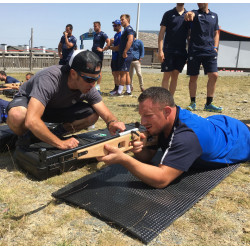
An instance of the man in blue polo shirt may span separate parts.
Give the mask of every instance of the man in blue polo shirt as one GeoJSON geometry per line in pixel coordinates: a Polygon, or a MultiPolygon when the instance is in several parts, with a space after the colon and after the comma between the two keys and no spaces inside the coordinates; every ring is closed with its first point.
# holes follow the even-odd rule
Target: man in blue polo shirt
{"type": "Polygon", "coordinates": [[[197,82],[201,63],[204,69],[204,73],[208,75],[207,90],[207,101],[204,108],[205,111],[213,112],[217,112],[221,113],[223,109],[222,107],[218,107],[213,104],[213,99],[215,91],[215,87],[218,76],[217,61],[217,57],[219,41],[219,34],[218,17],[216,13],[212,12],[208,9],[208,3],[198,3],[199,9],[188,12],[185,15],[185,21],[191,21],[191,30],[189,47],[188,52],[187,75],[190,75],[189,88],[191,102],[187,109],[191,111],[196,111],[196,98],[197,82]]]}
{"type": "Polygon", "coordinates": [[[20,81],[14,78],[15,77],[7,76],[7,75],[5,71],[0,71],[0,81],[4,81],[6,83],[19,83],[20,81]]]}
{"type": "Polygon", "coordinates": [[[177,3],[175,8],[166,12],[163,16],[161,23],[161,26],[158,38],[158,57],[161,63],[161,71],[164,72],[162,82],[162,86],[170,91],[173,96],[176,89],[179,73],[181,73],[186,63],[187,58],[186,43],[189,27],[189,23],[184,21],[184,16],[187,12],[184,7],[184,3],[177,3]],[[170,85],[168,84],[170,79],[170,85]]]}
{"type": "Polygon", "coordinates": [[[58,53],[60,58],[59,65],[67,65],[73,53],[73,51],[77,49],[77,44],[76,46],[77,41],[75,37],[72,35],[73,27],[71,24],[67,24],[69,25],[66,25],[65,31],[64,31],[58,46],[58,53]]]}
{"type": "Polygon", "coordinates": [[[113,95],[117,93],[120,82],[120,76],[118,60],[119,52],[119,46],[121,39],[121,23],[119,19],[116,20],[112,22],[114,32],[115,30],[116,32],[116,33],[110,44],[110,48],[112,51],[112,55],[111,68],[114,79],[115,86],[113,90],[110,91],[110,94],[113,95]]]}
{"type": "Polygon", "coordinates": [[[98,160],[103,161],[108,164],[121,164],[137,177],[147,184],[156,188],[164,188],[183,173],[188,171],[190,168],[219,167],[226,167],[230,164],[234,164],[250,160],[250,130],[245,124],[238,120],[224,115],[216,115],[204,118],[190,112],[175,105],[173,97],[169,91],[164,88],[158,87],[151,87],[142,92],[138,99],[139,103],[139,113],[141,117],[141,123],[146,129],[149,134],[153,136],[158,136],[158,145],[154,147],[143,147],[144,134],[140,135],[142,141],[134,141],[132,151],[135,155],[135,159],[117,148],[105,144],[105,149],[108,150],[108,155],[98,158],[98,160]],[[163,155],[159,165],[154,167],[150,163],[158,148],[162,149],[163,155]]]}
{"type": "Polygon", "coordinates": [[[143,79],[141,71],[141,61],[144,56],[144,45],[142,41],[138,39],[136,39],[137,35],[136,31],[134,34],[134,38],[132,54],[133,54],[133,59],[131,63],[129,73],[131,81],[131,89],[133,92],[133,80],[134,68],[138,77],[141,92],[145,91],[144,90],[144,86],[143,79]]]}
{"type": "MultiPolygon", "coordinates": [[[[97,21],[93,23],[94,27],[95,34],[94,34],[92,50],[94,53],[98,55],[101,60],[102,62],[103,60],[103,52],[109,49],[110,45],[110,40],[107,35],[107,34],[102,31],[101,30],[101,23],[98,21],[97,21]],[[106,46],[104,47],[105,42],[106,42],[106,46]]],[[[102,77],[102,71],[100,74],[100,77],[97,82],[96,87],[96,88],[100,94],[101,93],[100,89],[100,85],[102,77]]]]}
{"type": "Polygon", "coordinates": [[[120,17],[121,24],[124,29],[121,36],[121,41],[119,47],[119,59],[120,80],[120,84],[118,88],[117,96],[123,96],[122,94],[124,86],[125,84],[126,86],[126,92],[123,94],[131,96],[131,91],[130,80],[129,71],[131,62],[133,58],[132,51],[133,47],[132,46],[134,39],[134,31],[132,27],[130,25],[130,15],[126,14],[122,14],[120,17]]]}

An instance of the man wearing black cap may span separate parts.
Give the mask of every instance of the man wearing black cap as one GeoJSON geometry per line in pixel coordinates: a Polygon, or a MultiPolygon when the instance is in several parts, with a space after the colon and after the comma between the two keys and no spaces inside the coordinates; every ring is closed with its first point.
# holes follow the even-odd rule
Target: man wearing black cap
{"type": "Polygon", "coordinates": [[[118,130],[123,131],[125,127],[124,123],[118,122],[117,118],[113,115],[103,102],[100,95],[94,86],[100,76],[101,68],[101,60],[96,54],[90,51],[82,51],[78,50],[73,53],[68,65],[63,66],[59,65],[55,65],[47,68],[39,72],[28,81],[22,85],[13,100],[7,107],[8,116],[7,123],[14,133],[19,135],[18,146],[26,146],[31,143],[29,139],[27,143],[24,142],[27,137],[32,137],[31,131],[34,136],[47,143],[60,149],[70,149],[78,146],[79,141],[73,137],[62,141],[61,136],[68,133],[72,133],[87,128],[96,122],[100,116],[105,121],[110,132],[113,134],[118,130]],[[44,122],[60,123],[56,131],[51,132],[44,122]]]}

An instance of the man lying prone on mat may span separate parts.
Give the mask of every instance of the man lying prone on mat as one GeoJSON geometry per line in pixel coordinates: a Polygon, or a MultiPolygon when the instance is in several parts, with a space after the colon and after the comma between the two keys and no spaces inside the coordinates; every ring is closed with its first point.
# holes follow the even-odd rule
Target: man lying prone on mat
{"type": "MultiPolygon", "coordinates": [[[[184,172],[188,171],[193,164],[198,164],[198,166],[204,166],[204,164],[212,166],[227,166],[227,164],[233,164],[250,160],[250,130],[245,124],[238,120],[224,115],[214,115],[207,118],[203,118],[179,107],[175,105],[174,100],[170,92],[163,88],[159,87],[152,87],[142,92],[138,99],[139,103],[139,111],[141,118],[141,123],[152,136],[158,136],[158,145],[154,147],[143,147],[142,141],[134,141],[132,151],[136,157],[134,158],[122,152],[117,148],[105,144],[105,149],[109,151],[108,155],[102,157],[98,157],[98,161],[103,161],[108,164],[121,164],[138,178],[147,184],[156,188],[164,188],[184,172]],[[156,153],[158,148],[162,148],[163,156],[158,167],[148,164],[156,153]]],[[[145,139],[145,135],[141,133],[141,140],[145,139]]]]}
{"type": "Polygon", "coordinates": [[[100,75],[102,63],[98,56],[91,51],[74,51],[68,65],[55,65],[47,68],[39,72],[20,87],[19,91],[7,107],[8,116],[7,123],[11,130],[19,136],[17,145],[21,147],[29,146],[32,142],[32,136],[60,149],[69,149],[77,147],[79,143],[77,139],[73,137],[62,141],[62,136],[68,133],[73,133],[80,130],[85,129],[94,124],[98,121],[99,116],[106,122],[110,132],[114,135],[117,130],[124,131],[125,127],[124,123],[116,121],[117,119],[106,106],[103,102],[102,98],[94,86],[100,75]],[[48,128],[44,122],[57,123],[61,123],[51,132],[48,128]]]}

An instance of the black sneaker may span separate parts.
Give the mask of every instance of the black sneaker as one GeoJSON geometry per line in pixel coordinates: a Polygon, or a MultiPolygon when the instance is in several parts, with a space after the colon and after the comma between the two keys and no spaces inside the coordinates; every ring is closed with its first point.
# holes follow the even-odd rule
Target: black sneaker
{"type": "Polygon", "coordinates": [[[130,93],[126,91],[124,94],[124,95],[131,96],[132,96],[132,95],[131,91],[130,93]]]}
{"type": "Polygon", "coordinates": [[[28,148],[30,145],[41,141],[39,138],[35,137],[31,131],[27,131],[24,135],[20,136],[18,136],[18,138],[16,142],[16,147],[24,148],[28,148]]]}

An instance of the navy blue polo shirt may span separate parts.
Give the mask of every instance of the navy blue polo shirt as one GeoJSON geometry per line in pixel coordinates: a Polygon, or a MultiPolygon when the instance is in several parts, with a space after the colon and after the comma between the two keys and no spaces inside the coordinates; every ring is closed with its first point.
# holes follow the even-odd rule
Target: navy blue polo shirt
{"type": "Polygon", "coordinates": [[[97,48],[98,47],[103,48],[105,43],[105,42],[108,38],[107,34],[102,31],[98,32],[100,33],[95,33],[94,35],[93,42],[92,51],[95,52],[101,53],[96,50],[97,48]]]}
{"type": "MultiPolygon", "coordinates": [[[[131,35],[133,35],[133,41],[134,39],[134,32],[133,28],[129,25],[123,30],[121,37],[121,40],[119,49],[119,53],[122,54],[123,54],[123,52],[126,46],[128,40],[128,36],[131,35]]],[[[130,48],[127,52],[127,54],[132,54],[133,46],[133,42],[130,48]]]]}
{"type": "Polygon", "coordinates": [[[7,76],[5,82],[6,83],[19,83],[20,81],[10,76],[7,76]]]}
{"type": "Polygon", "coordinates": [[[159,135],[159,145],[164,153],[160,163],[183,171],[188,171],[194,162],[199,161],[210,163],[212,166],[217,164],[233,164],[250,160],[250,130],[245,124],[238,120],[224,115],[215,115],[205,118],[199,116],[187,110],[177,107],[176,117],[172,131],[166,139],[163,133],[159,135]]]}
{"type": "Polygon", "coordinates": [[[187,12],[184,8],[184,12],[181,16],[175,8],[172,9],[164,13],[161,23],[159,24],[166,27],[166,31],[164,41],[163,51],[167,53],[172,53],[185,55],[187,54],[186,49],[186,41],[188,34],[189,27],[189,23],[184,20],[185,13],[187,12]]]}
{"type": "Polygon", "coordinates": [[[191,11],[194,12],[195,16],[193,22],[191,22],[191,31],[189,47],[189,55],[194,56],[216,56],[217,54],[215,50],[214,49],[214,41],[215,31],[219,30],[218,19],[217,13],[211,12],[209,9],[209,13],[204,12],[199,9],[200,10],[195,10],[191,11]]]}
{"type": "Polygon", "coordinates": [[[65,41],[65,37],[64,34],[61,38],[60,42],[62,45],[62,53],[63,59],[65,62],[69,62],[70,59],[76,46],[77,40],[72,34],[72,36],[68,36],[68,39],[69,43],[73,43],[73,47],[69,48],[67,46],[65,41]]]}
{"type": "MultiPolygon", "coordinates": [[[[113,46],[118,46],[120,44],[121,38],[121,32],[119,32],[115,34],[114,37],[114,41],[113,46]]],[[[118,58],[118,56],[119,52],[117,51],[112,51],[112,60],[117,60],[118,58]]]]}

